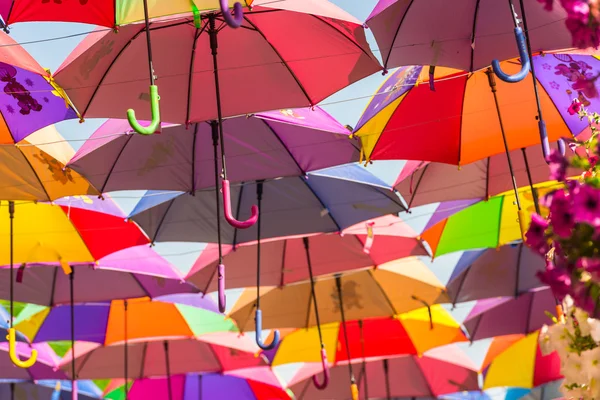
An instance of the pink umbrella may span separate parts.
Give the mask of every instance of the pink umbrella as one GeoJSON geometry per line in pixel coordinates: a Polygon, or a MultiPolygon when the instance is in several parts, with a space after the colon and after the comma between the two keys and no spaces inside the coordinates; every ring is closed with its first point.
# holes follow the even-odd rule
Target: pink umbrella
{"type": "Polygon", "coordinates": [[[4,379],[20,379],[24,380],[47,379],[54,379],[59,380],[66,379],[66,375],[58,369],[60,359],[46,343],[30,344],[22,342],[16,342],[16,354],[21,359],[30,359],[33,350],[37,351],[37,362],[28,368],[17,368],[13,363],[9,357],[9,345],[7,341],[0,344],[0,375],[4,379]]]}
{"type": "MultiPolygon", "coordinates": [[[[365,398],[375,398],[388,399],[400,397],[435,397],[445,394],[461,391],[478,390],[478,374],[477,369],[467,355],[454,345],[450,345],[428,351],[422,356],[403,356],[395,358],[385,359],[378,358],[369,360],[363,365],[361,360],[354,362],[360,393],[365,393],[365,398]]],[[[350,391],[347,384],[348,371],[345,366],[340,365],[331,369],[330,382],[328,387],[320,391],[313,385],[310,378],[321,370],[321,364],[311,363],[303,366],[289,384],[297,400],[322,399],[351,400],[357,400],[350,391]]]]}

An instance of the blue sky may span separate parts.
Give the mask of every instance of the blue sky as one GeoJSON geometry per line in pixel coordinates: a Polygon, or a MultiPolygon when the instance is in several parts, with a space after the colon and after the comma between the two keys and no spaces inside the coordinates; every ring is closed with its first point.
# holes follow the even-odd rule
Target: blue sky
{"type": "MultiPolygon", "coordinates": [[[[28,23],[11,26],[11,36],[20,43],[39,61],[41,65],[54,71],[83,37],[85,33],[93,30],[93,26],[77,24],[53,23],[28,23]],[[47,38],[61,38],[56,40],[34,43],[47,38]]],[[[369,100],[369,96],[373,94],[385,79],[381,74],[377,73],[335,94],[323,102],[322,106],[343,124],[355,125],[369,100]]],[[[156,250],[184,272],[189,268],[204,245],[170,243],[157,245],[156,250]]],[[[63,136],[77,149],[104,121],[88,119],[83,125],[74,120],[61,123],[57,127],[63,136]]],[[[376,4],[377,0],[331,0],[363,22],[376,4]]],[[[453,254],[440,257],[432,264],[426,260],[438,277],[444,282],[449,278],[452,269],[460,254],[453,254]]],[[[396,162],[381,162],[369,167],[371,171],[388,183],[393,183],[400,164],[396,162]]],[[[427,221],[427,217],[434,208],[427,205],[406,218],[415,229],[420,230],[427,221]]],[[[112,195],[127,213],[132,208],[141,192],[122,192],[112,195]]],[[[474,344],[466,350],[479,363],[483,358],[488,342],[474,344]]],[[[471,305],[460,305],[452,312],[458,320],[462,320],[470,310],[471,305]]],[[[370,31],[366,31],[368,39],[375,56],[380,57],[376,44],[370,31]]],[[[228,298],[231,304],[235,293],[231,293],[228,298]]]]}

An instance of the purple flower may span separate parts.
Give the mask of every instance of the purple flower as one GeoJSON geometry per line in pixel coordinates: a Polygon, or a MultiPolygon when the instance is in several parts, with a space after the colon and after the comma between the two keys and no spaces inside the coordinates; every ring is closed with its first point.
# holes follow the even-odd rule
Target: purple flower
{"type": "Polygon", "coordinates": [[[562,155],[558,149],[554,149],[547,158],[547,162],[549,163],[550,173],[550,180],[564,181],[566,178],[566,173],[568,165],[567,159],[562,155]]]}
{"type": "Polygon", "coordinates": [[[565,296],[571,292],[571,275],[564,269],[556,267],[551,261],[546,261],[546,271],[537,271],[537,276],[541,282],[549,286],[552,290],[555,296],[561,301],[563,300],[565,296]]]}
{"type": "Polygon", "coordinates": [[[571,196],[563,190],[559,190],[554,193],[550,206],[550,221],[554,233],[563,238],[566,238],[570,236],[575,225],[571,196]]]}
{"type": "Polygon", "coordinates": [[[583,222],[595,227],[600,227],[600,191],[588,185],[578,185],[573,192],[573,205],[575,222],[583,222]]]}
{"type": "Polygon", "coordinates": [[[545,235],[545,232],[549,225],[549,222],[544,218],[535,213],[532,214],[531,223],[529,228],[525,235],[525,242],[528,246],[534,250],[538,251],[541,255],[545,255],[549,249],[545,235]]]}

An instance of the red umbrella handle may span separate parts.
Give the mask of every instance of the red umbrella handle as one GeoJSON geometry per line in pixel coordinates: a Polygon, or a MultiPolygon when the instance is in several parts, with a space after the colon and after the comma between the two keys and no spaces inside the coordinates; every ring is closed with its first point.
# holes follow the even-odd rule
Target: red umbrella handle
{"type": "Polygon", "coordinates": [[[234,10],[233,17],[231,13],[230,13],[227,0],[220,0],[220,6],[223,17],[228,26],[232,28],[239,28],[243,21],[243,13],[242,6],[240,2],[236,2],[234,5],[234,10]]]}
{"type": "Polygon", "coordinates": [[[256,223],[258,219],[258,215],[259,211],[257,205],[252,205],[251,210],[251,216],[248,220],[244,221],[239,221],[234,218],[231,207],[231,203],[230,184],[228,180],[224,179],[222,181],[222,190],[224,201],[223,208],[224,206],[224,214],[225,218],[230,225],[238,229],[246,229],[250,227],[256,223]]]}
{"type": "Polygon", "coordinates": [[[312,376],[313,383],[317,389],[322,390],[323,390],[328,386],[330,375],[327,359],[326,351],[324,347],[321,350],[321,357],[323,370],[323,374],[324,378],[322,383],[318,382],[317,375],[312,376]]]}

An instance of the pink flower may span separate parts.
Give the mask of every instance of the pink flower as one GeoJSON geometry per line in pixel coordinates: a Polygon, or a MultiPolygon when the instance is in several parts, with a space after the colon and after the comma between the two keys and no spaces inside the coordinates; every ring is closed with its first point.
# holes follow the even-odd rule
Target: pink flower
{"type": "Polygon", "coordinates": [[[554,233],[563,238],[566,238],[570,236],[575,224],[572,203],[569,195],[563,190],[559,190],[555,192],[550,205],[550,221],[554,233]]]}
{"type": "Polygon", "coordinates": [[[544,4],[544,9],[548,11],[552,11],[553,7],[553,0],[539,0],[537,1],[543,4],[544,4]]]}
{"type": "Polygon", "coordinates": [[[577,260],[576,267],[581,269],[585,269],[587,272],[594,273],[600,272],[600,259],[596,258],[592,258],[584,257],[577,260]]]}
{"type": "Polygon", "coordinates": [[[571,284],[572,282],[570,274],[564,269],[556,267],[551,261],[546,261],[546,271],[538,271],[537,276],[541,282],[549,286],[552,290],[554,295],[561,301],[563,300],[565,296],[571,292],[571,284]]]}
{"type": "Polygon", "coordinates": [[[586,223],[594,227],[600,227],[600,191],[588,185],[578,185],[573,192],[573,205],[575,222],[581,222],[586,223]]]}
{"type": "Polygon", "coordinates": [[[568,165],[568,160],[561,154],[559,150],[554,149],[547,158],[547,162],[549,163],[550,173],[550,180],[564,181],[566,178],[566,173],[568,165]]]}
{"type": "Polygon", "coordinates": [[[545,232],[549,225],[549,222],[544,218],[536,214],[532,214],[531,224],[528,230],[525,235],[525,242],[528,246],[542,255],[545,255],[549,249],[546,237],[545,232]]]}
{"type": "Polygon", "coordinates": [[[581,102],[577,99],[573,99],[573,100],[567,111],[571,115],[575,115],[581,110],[582,106],[581,102]]]}
{"type": "Polygon", "coordinates": [[[594,18],[590,16],[591,11],[589,2],[585,0],[561,0],[561,4],[567,13],[566,26],[572,34],[572,40],[573,46],[584,49],[591,47],[597,48],[600,43],[598,28],[598,21],[594,18]]]}

